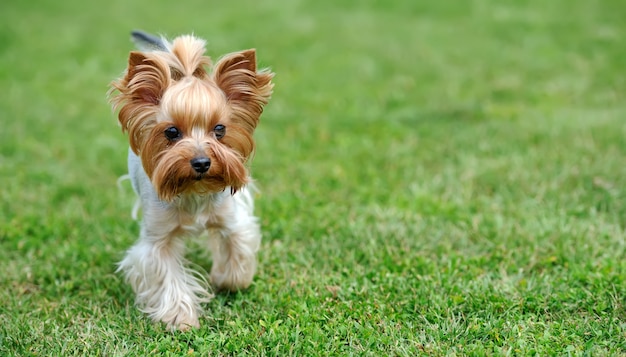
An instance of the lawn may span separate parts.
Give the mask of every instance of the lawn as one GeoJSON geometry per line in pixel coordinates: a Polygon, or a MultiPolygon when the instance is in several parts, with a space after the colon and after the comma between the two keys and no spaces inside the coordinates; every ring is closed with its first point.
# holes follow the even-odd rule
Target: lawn
{"type": "MultiPolygon", "coordinates": [[[[626,39],[625,2],[616,0],[525,0],[419,1],[415,0],[177,1],[17,1],[0,4],[0,234],[0,355],[278,355],[404,355],[626,355],[626,39]],[[251,289],[233,294],[219,294],[208,304],[199,329],[176,334],[150,321],[135,308],[133,292],[115,271],[115,265],[138,236],[138,224],[130,218],[135,196],[127,182],[118,188],[115,181],[126,172],[127,142],[105,97],[109,82],[123,72],[130,49],[129,32],[135,28],[171,35],[192,32],[208,40],[211,57],[255,46],[260,64],[276,71],[274,95],[256,132],[257,150],[251,169],[261,191],[256,204],[263,231],[259,270],[251,289]]],[[[212,263],[193,248],[188,257],[208,271],[212,263]]]]}

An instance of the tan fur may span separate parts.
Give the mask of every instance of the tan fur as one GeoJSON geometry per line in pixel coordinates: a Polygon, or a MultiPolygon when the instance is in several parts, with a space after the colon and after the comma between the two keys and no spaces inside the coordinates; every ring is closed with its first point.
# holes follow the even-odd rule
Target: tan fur
{"type": "Polygon", "coordinates": [[[171,44],[164,40],[160,50],[130,52],[126,74],[111,83],[109,94],[123,131],[128,132],[131,150],[129,154],[129,176],[140,199],[143,210],[139,240],[127,252],[118,267],[136,294],[137,306],[154,320],[166,323],[169,327],[182,330],[199,326],[201,304],[211,298],[204,276],[191,269],[184,258],[186,236],[208,232],[208,240],[203,244],[213,252],[211,282],[215,288],[234,291],[251,285],[257,264],[256,255],[262,238],[258,222],[253,213],[252,191],[247,185],[250,179],[246,165],[255,148],[253,133],[272,92],[272,73],[267,70],[257,70],[255,50],[247,50],[226,55],[211,68],[211,61],[204,53],[205,41],[188,35],[175,38],[171,44]],[[193,164],[199,159],[211,164],[200,168],[193,164]],[[179,133],[180,137],[172,137],[172,128],[179,133]],[[225,133],[220,129],[216,125],[224,125],[225,133]]]}
{"type": "Polygon", "coordinates": [[[259,121],[261,114],[271,95],[273,73],[267,70],[257,71],[255,49],[232,53],[221,58],[210,73],[211,59],[204,55],[204,41],[189,35],[176,38],[172,43],[171,51],[131,52],[125,75],[112,83],[112,92],[117,91],[111,98],[114,109],[119,109],[118,118],[123,130],[128,132],[131,149],[141,157],[145,171],[152,180],[161,199],[169,201],[188,189],[194,192],[215,192],[230,186],[235,191],[247,182],[246,161],[254,151],[255,145],[252,135],[259,121]],[[189,164],[190,160],[202,154],[211,159],[211,169],[199,182],[189,164]],[[176,142],[169,142],[164,136],[164,130],[173,125],[183,131],[183,138],[176,142]],[[212,131],[216,124],[226,125],[226,135],[220,140],[214,140],[212,131]],[[201,135],[193,135],[193,130],[202,131],[201,135]]]}

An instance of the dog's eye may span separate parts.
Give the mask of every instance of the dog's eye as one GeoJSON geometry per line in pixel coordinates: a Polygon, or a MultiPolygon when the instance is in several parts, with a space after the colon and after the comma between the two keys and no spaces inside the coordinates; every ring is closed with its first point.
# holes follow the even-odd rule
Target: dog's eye
{"type": "Polygon", "coordinates": [[[220,124],[219,124],[214,127],[214,132],[216,136],[217,139],[220,139],[224,137],[226,131],[226,127],[224,125],[220,124]]]}
{"type": "Polygon", "coordinates": [[[172,126],[165,129],[164,134],[168,140],[173,141],[180,139],[182,135],[179,129],[173,126],[172,126]]]}

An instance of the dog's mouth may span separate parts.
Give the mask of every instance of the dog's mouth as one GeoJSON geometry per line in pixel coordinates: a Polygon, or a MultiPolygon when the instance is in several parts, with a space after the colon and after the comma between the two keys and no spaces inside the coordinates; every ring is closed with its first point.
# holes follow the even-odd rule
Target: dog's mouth
{"type": "Polygon", "coordinates": [[[203,173],[199,173],[201,174],[197,174],[195,177],[196,182],[197,181],[201,181],[205,176],[205,174],[203,173]]]}

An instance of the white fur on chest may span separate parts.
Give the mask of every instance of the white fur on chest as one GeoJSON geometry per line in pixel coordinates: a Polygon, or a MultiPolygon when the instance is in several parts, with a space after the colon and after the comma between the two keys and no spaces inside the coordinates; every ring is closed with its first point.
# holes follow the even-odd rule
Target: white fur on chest
{"type": "Polygon", "coordinates": [[[181,228],[190,233],[197,235],[217,220],[216,212],[220,205],[224,201],[224,197],[219,193],[207,195],[197,195],[181,196],[173,203],[178,211],[178,218],[181,228]]]}

